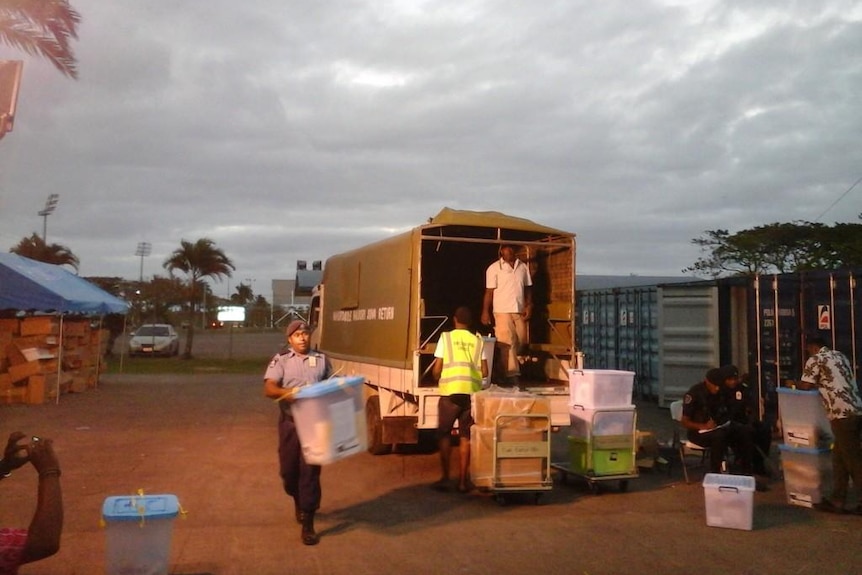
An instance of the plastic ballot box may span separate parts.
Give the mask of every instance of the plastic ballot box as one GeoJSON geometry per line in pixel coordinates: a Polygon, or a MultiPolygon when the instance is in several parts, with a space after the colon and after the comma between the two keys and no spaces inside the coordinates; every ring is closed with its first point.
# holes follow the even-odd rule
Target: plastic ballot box
{"type": "Polygon", "coordinates": [[[755,480],[753,476],[707,473],[704,478],[703,483],[705,497],[706,521],[708,526],[746,530],[751,530],[753,523],[753,494],[755,490],[755,480]]]}
{"type": "Polygon", "coordinates": [[[635,372],[612,370],[569,369],[569,384],[570,406],[576,406],[587,409],[625,407],[631,405],[635,372]]]}
{"type": "Polygon", "coordinates": [[[361,386],[366,378],[358,376],[332,378],[304,387],[295,396],[296,400],[291,406],[291,411],[297,430],[305,461],[310,464],[325,465],[365,450],[367,446],[366,425],[363,402],[363,391],[361,386]]]}
{"type": "Polygon", "coordinates": [[[103,504],[102,515],[106,528],[106,575],[168,575],[173,523],[179,511],[179,503],[176,496],[168,494],[162,495],[116,496],[108,497],[103,504]]]}

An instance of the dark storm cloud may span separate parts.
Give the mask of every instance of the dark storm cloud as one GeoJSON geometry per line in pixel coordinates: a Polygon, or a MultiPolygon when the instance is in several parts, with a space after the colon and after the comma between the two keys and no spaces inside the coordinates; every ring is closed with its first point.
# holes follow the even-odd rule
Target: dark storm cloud
{"type": "MultiPolygon", "coordinates": [[[[60,204],[49,220],[49,240],[66,244],[81,258],[81,274],[137,277],[139,261],[133,254],[139,240],[154,244],[144,274],[165,273],[160,264],[182,239],[213,238],[238,267],[232,283],[254,278],[256,292],[268,295],[270,278],[292,278],[296,259],[316,260],[418,225],[444,207],[505,212],[578,233],[581,273],[674,275],[700,255],[690,241],[708,229],[741,229],[771,222],[816,218],[862,174],[854,140],[861,127],[856,102],[862,83],[862,12],[853,2],[784,3],[692,2],[365,2],[314,3],[253,0],[240,6],[227,1],[148,2],[77,0],[84,21],[76,48],[82,78],[71,82],[43,63],[27,59],[15,131],[0,142],[0,245],[9,246],[42,226],[36,213],[49,193],[60,193],[60,204]]],[[[862,208],[861,190],[844,198],[822,221],[853,221],[862,208]]],[[[21,56],[0,50],[0,58],[21,56]]]]}

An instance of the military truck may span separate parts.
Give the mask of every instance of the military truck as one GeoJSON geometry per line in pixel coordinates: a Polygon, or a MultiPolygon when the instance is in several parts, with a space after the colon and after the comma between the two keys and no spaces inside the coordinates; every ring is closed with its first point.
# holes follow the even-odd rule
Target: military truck
{"type": "MultiPolygon", "coordinates": [[[[396,445],[418,443],[421,431],[437,428],[437,385],[431,374],[435,345],[442,331],[452,329],[451,316],[459,305],[469,306],[478,325],[481,315],[487,267],[498,259],[502,243],[518,245],[518,257],[529,265],[533,282],[533,314],[529,326],[529,350],[518,386],[523,390],[551,397],[553,426],[569,426],[567,369],[580,367],[574,338],[575,234],[496,212],[477,212],[446,209],[407,232],[329,258],[324,265],[322,280],[311,299],[311,322],[316,325],[312,344],[330,356],[337,375],[363,375],[367,381],[364,388],[369,452],[376,454],[388,453],[396,445]]],[[[493,369],[490,383],[504,385],[501,371],[493,369]]],[[[490,336],[493,328],[475,325],[476,330],[490,336]]],[[[502,364],[499,352],[493,366],[502,364]]]]}

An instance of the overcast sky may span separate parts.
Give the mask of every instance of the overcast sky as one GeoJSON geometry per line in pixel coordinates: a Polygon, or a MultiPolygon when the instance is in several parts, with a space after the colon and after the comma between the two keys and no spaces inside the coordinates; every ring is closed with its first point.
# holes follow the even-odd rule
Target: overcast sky
{"type": "Polygon", "coordinates": [[[293,279],[297,259],[317,260],[414,227],[444,208],[499,211],[577,233],[579,274],[678,275],[700,256],[691,240],[712,229],[736,231],[777,221],[852,222],[862,210],[862,162],[862,5],[853,1],[759,1],[607,0],[601,1],[347,0],[316,2],[289,0],[110,0],[71,0],[83,18],[75,48],[81,79],[69,80],[48,64],[0,46],[0,58],[26,59],[14,131],[0,141],[0,249],[7,250],[44,225],[37,213],[51,192],[61,195],[55,213],[48,218],[48,242],[66,245],[81,259],[80,275],[138,278],[141,260],[134,255],[139,241],[151,242],[152,254],[143,260],[143,277],[166,273],[161,264],[183,239],[211,238],[237,265],[232,279],[213,286],[218,296],[251,279],[254,292],[271,298],[270,279],[293,279]]]}

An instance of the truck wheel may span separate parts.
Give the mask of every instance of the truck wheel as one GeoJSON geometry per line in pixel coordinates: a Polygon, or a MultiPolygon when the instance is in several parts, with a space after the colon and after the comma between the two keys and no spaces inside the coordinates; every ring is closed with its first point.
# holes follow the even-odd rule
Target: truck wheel
{"type": "Polygon", "coordinates": [[[379,397],[375,396],[369,398],[366,403],[365,409],[367,432],[367,449],[370,454],[375,455],[384,455],[390,453],[392,449],[392,445],[382,443],[382,422],[380,414],[379,401],[379,397]]]}

